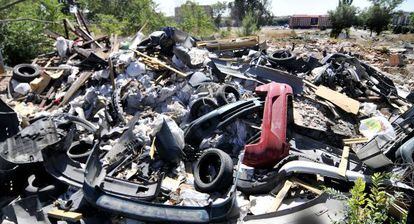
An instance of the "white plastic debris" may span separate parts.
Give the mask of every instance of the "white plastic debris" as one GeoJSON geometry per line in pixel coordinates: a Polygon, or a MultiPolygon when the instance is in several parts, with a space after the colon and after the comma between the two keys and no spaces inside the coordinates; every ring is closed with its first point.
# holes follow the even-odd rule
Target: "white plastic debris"
{"type": "Polygon", "coordinates": [[[137,32],[135,36],[131,42],[130,47],[129,45],[129,49],[136,49],[138,44],[141,42],[144,37],[144,34],[141,32],[137,32]]]}
{"type": "Polygon", "coordinates": [[[391,124],[385,117],[381,116],[376,116],[367,119],[361,120],[359,128],[360,133],[364,135],[366,138],[371,139],[378,135],[385,137],[386,139],[393,140],[396,138],[396,134],[394,129],[391,124]]]}
{"type": "Polygon", "coordinates": [[[146,69],[145,68],[145,64],[142,63],[137,61],[133,61],[135,62],[130,63],[126,70],[126,73],[131,76],[134,77],[139,75],[145,73],[146,69]]]}
{"type": "Polygon", "coordinates": [[[65,38],[64,38],[60,36],[56,40],[56,45],[55,43],[59,56],[63,58],[66,57],[68,48],[65,38]]]}
{"type": "Polygon", "coordinates": [[[360,114],[361,112],[361,114],[369,116],[375,114],[376,110],[377,110],[377,106],[376,104],[364,102],[364,103],[361,104],[360,114]]]}
{"type": "Polygon", "coordinates": [[[209,51],[205,49],[201,49],[193,47],[193,49],[192,47],[188,53],[189,57],[190,56],[192,66],[193,65],[198,65],[203,64],[206,59],[208,58],[209,52],[209,51]]]}
{"type": "Polygon", "coordinates": [[[22,95],[25,95],[31,91],[31,88],[29,83],[20,83],[15,86],[14,91],[22,95]]]}
{"type": "Polygon", "coordinates": [[[67,83],[71,84],[72,83],[77,79],[77,75],[79,72],[79,68],[74,66],[72,66],[71,69],[71,73],[68,77],[67,79],[67,83]]]}
{"type": "Polygon", "coordinates": [[[199,192],[195,190],[186,188],[185,189],[181,189],[180,193],[180,197],[182,200],[181,206],[207,206],[209,203],[209,194],[199,192]]]}
{"type": "Polygon", "coordinates": [[[93,75],[92,74],[92,78],[96,80],[107,79],[109,78],[109,70],[98,70],[100,71],[95,71],[93,75]]]}
{"type": "Polygon", "coordinates": [[[134,53],[132,52],[123,52],[115,56],[115,55],[113,56],[118,58],[117,59],[116,66],[119,66],[121,64],[126,64],[124,65],[131,63],[134,57],[134,53]]]}
{"type": "Polygon", "coordinates": [[[259,195],[255,196],[251,195],[249,198],[251,207],[250,206],[250,211],[253,215],[257,215],[266,214],[269,209],[271,205],[272,204],[268,204],[274,200],[274,197],[270,195],[259,195]]]}
{"type": "Polygon", "coordinates": [[[176,90],[175,86],[167,86],[169,87],[164,87],[160,90],[159,97],[157,100],[159,102],[163,102],[168,98],[169,98],[175,94],[176,90]]]}

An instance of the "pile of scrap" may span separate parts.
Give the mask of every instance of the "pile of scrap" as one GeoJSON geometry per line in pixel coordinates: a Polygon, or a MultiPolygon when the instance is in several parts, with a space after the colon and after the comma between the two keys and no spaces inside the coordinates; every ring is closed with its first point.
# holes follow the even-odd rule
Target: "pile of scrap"
{"type": "Polygon", "coordinates": [[[404,192],[404,197],[395,203],[396,215],[407,213],[414,193],[414,185],[411,178],[414,147],[414,109],[410,101],[398,91],[398,86],[380,70],[349,54],[329,52],[323,57],[301,57],[285,49],[264,48],[255,36],[233,40],[202,41],[175,28],[167,27],[146,36],[139,32],[127,42],[120,43],[115,36],[96,38],[90,32],[79,13],[77,27],[65,20],[66,31],[76,33],[76,39],[69,39],[69,34],[56,36],[56,53],[37,57],[32,63],[16,65],[8,82],[8,93],[0,97],[0,120],[5,124],[0,132],[0,205],[3,223],[74,223],[78,222],[127,223],[131,221],[185,223],[235,222],[252,223],[301,223],[312,218],[317,224],[346,221],[346,195],[358,179],[364,180],[369,188],[374,172],[390,172],[399,174],[383,184],[388,193],[404,192]],[[325,189],[334,189],[345,197],[334,197],[325,189]]]}

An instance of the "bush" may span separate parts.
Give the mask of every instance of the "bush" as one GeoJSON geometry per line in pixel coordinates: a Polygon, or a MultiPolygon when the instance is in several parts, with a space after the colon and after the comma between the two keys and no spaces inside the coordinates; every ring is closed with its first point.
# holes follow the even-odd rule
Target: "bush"
{"type": "Polygon", "coordinates": [[[247,13],[246,14],[242,21],[242,28],[240,33],[239,31],[239,36],[248,36],[254,34],[258,29],[258,21],[257,19],[251,11],[247,13]]]}
{"type": "Polygon", "coordinates": [[[5,63],[11,66],[21,63],[27,62],[38,55],[52,50],[54,41],[44,35],[44,30],[48,29],[59,33],[63,33],[62,19],[66,17],[61,11],[63,5],[51,0],[46,0],[42,1],[36,1],[30,4],[25,4],[21,3],[1,12],[0,15],[0,19],[15,19],[28,18],[40,21],[34,21],[26,20],[20,21],[18,20],[0,24],[0,48],[2,51],[4,57],[5,63]]]}
{"type": "Polygon", "coordinates": [[[147,22],[147,25],[145,30],[148,31],[158,30],[167,25],[173,25],[169,23],[164,15],[155,11],[156,5],[152,0],[132,0],[128,1],[120,0],[114,0],[110,1],[104,0],[81,0],[79,3],[81,7],[89,10],[87,17],[100,28],[106,32],[106,34],[115,33],[127,36],[134,34],[147,22]]]}
{"type": "Polygon", "coordinates": [[[181,6],[180,24],[179,22],[178,27],[179,28],[194,35],[196,35],[204,37],[212,34],[217,30],[214,24],[211,16],[207,14],[203,8],[195,2],[188,1],[181,6]]]}
{"type": "Polygon", "coordinates": [[[399,222],[394,218],[389,215],[389,210],[391,206],[400,195],[397,193],[392,196],[388,195],[385,190],[384,182],[389,176],[384,174],[376,173],[372,177],[372,184],[369,194],[365,193],[366,191],[366,186],[365,182],[361,179],[357,179],[354,186],[350,192],[351,196],[348,201],[348,206],[347,223],[352,224],[372,224],[395,223],[399,222]]]}

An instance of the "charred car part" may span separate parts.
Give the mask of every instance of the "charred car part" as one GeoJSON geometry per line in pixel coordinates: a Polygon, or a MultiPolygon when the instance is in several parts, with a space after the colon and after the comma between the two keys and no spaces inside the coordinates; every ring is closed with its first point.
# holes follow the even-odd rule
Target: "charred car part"
{"type": "Polygon", "coordinates": [[[163,117],[161,126],[159,130],[155,136],[155,145],[159,154],[161,159],[167,162],[178,163],[180,162],[183,155],[183,150],[185,145],[184,140],[184,135],[182,130],[178,126],[171,118],[167,117],[163,117]]]}
{"type": "Polygon", "coordinates": [[[246,73],[257,77],[260,78],[272,81],[277,83],[281,83],[289,85],[293,90],[294,95],[295,94],[299,94],[303,92],[303,86],[304,84],[302,79],[294,75],[287,73],[287,72],[275,69],[260,65],[255,65],[250,67],[250,68],[246,70],[246,73]]]}
{"type": "MultiPolygon", "coordinates": [[[[107,185],[102,181],[105,175],[105,171],[99,159],[99,153],[96,147],[88,161],[85,174],[85,180],[82,188],[86,199],[92,204],[98,208],[138,220],[153,222],[174,223],[207,223],[223,221],[228,219],[235,202],[235,186],[231,191],[230,196],[225,200],[219,203],[210,205],[203,207],[177,206],[153,203],[144,201],[139,196],[138,198],[131,195],[120,195],[101,187],[107,185]]],[[[159,183],[155,191],[158,192],[160,185],[159,183]]],[[[142,190],[142,187],[135,189],[142,190]]]]}
{"type": "Polygon", "coordinates": [[[391,96],[399,97],[393,81],[384,75],[378,70],[355,58],[345,54],[336,53],[326,57],[322,60],[322,64],[330,64],[324,72],[315,77],[315,85],[321,84],[325,85],[333,89],[335,89],[337,85],[341,86],[346,94],[353,98],[375,94],[378,94],[386,99],[391,96]]]}
{"type": "Polygon", "coordinates": [[[400,146],[397,150],[395,154],[396,159],[397,158],[401,157],[402,161],[406,163],[413,163],[414,143],[414,137],[412,137],[400,146]]]}
{"type": "Polygon", "coordinates": [[[36,196],[33,196],[18,200],[7,206],[2,209],[2,212],[5,220],[16,223],[28,223],[45,224],[49,224],[51,223],[48,219],[46,215],[43,211],[40,202],[36,196]]]}
{"type": "MultiPolygon", "coordinates": [[[[45,163],[46,170],[53,176],[64,183],[77,187],[82,187],[85,177],[85,170],[87,171],[82,164],[69,158],[65,151],[57,152],[52,152],[45,150],[44,155],[47,160],[45,163]]],[[[159,190],[159,183],[140,184],[117,178],[108,176],[107,177],[105,172],[102,177],[103,189],[121,197],[134,197],[143,200],[150,200],[154,198],[159,190]]],[[[95,143],[92,150],[99,154],[99,143],[95,143]]]]}
{"type": "Polygon", "coordinates": [[[225,105],[197,119],[190,123],[185,132],[185,141],[189,144],[194,147],[198,147],[203,139],[212,134],[216,130],[221,128],[228,124],[237,118],[251,113],[257,110],[262,107],[262,102],[256,99],[252,99],[248,100],[240,101],[225,105]]]}
{"type": "MultiPolygon", "coordinates": [[[[245,167],[241,169],[241,173],[238,182],[238,189],[246,194],[265,194],[269,192],[280,182],[285,178],[283,175],[279,175],[278,170],[284,165],[291,161],[303,160],[315,162],[335,167],[339,166],[340,160],[341,160],[342,150],[325,144],[305,136],[300,135],[296,133],[292,133],[291,139],[289,142],[290,146],[289,155],[276,164],[272,169],[266,170],[258,170],[256,175],[256,170],[251,167],[245,167]]],[[[348,161],[348,170],[359,172],[366,172],[363,168],[362,163],[355,154],[350,154],[348,161]]]]}
{"type": "Polygon", "coordinates": [[[0,98],[0,122],[2,126],[0,130],[0,142],[2,142],[8,138],[12,137],[13,136],[19,132],[19,121],[17,115],[17,113],[11,108],[2,100],[0,98]]]}
{"type": "Polygon", "coordinates": [[[5,141],[0,144],[0,153],[1,159],[16,164],[24,164],[29,163],[42,162],[43,160],[41,153],[42,150],[59,142],[61,139],[57,131],[57,129],[52,119],[46,118],[41,118],[29,126],[24,129],[13,137],[9,138],[5,141]]]}
{"type": "Polygon", "coordinates": [[[289,146],[286,140],[286,135],[288,119],[288,115],[292,116],[289,120],[293,121],[293,112],[291,94],[292,96],[292,89],[289,85],[274,83],[273,82],[268,84],[260,86],[256,88],[256,93],[261,94],[266,94],[261,130],[261,135],[258,143],[247,145],[245,147],[245,153],[243,163],[249,166],[256,167],[261,167],[272,166],[277,163],[277,161],[287,156],[289,152],[289,146]],[[287,113],[289,109],[291,112],[287,113]]]}
{"type": "Polygon", "coordinates": [[[67,151],[67,156],[72,159],[81,163],[86,163],[87,158],[88,158],[92,151],[92,144],[86,142],[76,141],[77,142],[73,142],[67,151]]]}

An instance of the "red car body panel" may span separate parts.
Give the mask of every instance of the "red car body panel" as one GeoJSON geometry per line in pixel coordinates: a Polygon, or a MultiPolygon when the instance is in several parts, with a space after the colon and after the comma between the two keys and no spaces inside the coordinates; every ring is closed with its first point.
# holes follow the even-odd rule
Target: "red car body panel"
{"type": "Polygon", "coordinates": [[[289,154],[289,145],[286,141],[287,122],[289,99],[293,92],[291,87],[289,85],[272,82],[271,83],[256,87],[256,92],[259,94],[267,94],[265,101],[263,115],[263,119],[261,127],[262,130],[259,142],[254,144],[245,145],[245,153],[243,163],[248,166],[260,168],[270,167],[274,165],[289,154]]]}

